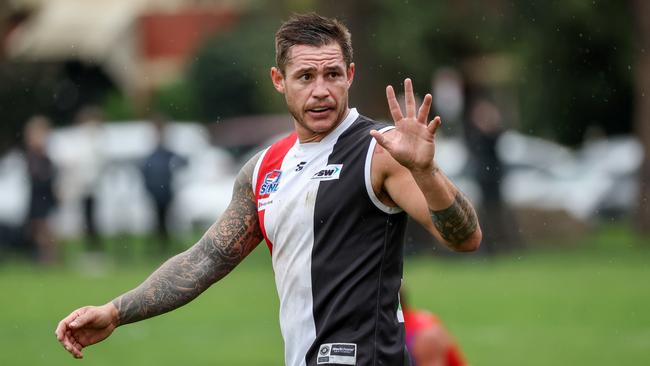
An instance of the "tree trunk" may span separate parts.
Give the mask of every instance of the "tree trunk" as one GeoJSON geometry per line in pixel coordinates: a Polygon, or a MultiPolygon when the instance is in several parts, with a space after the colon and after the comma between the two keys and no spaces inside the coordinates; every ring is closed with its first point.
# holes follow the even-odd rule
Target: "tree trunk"
{"type": "Polygon", "coordinates": [[[636,222],[639,231],[646,235],[650,235],[650,1],[644,0],[633,0],[633,12],[635,17],[637,42],[636,47],[636,60],[635,77],[636,89],[635,112],[635,127],[636,133],[644,149],[644,158],[639,177],[639,205],[637,209],[636,222]]]}
{"type": "MultiPolygon", "coordinates": [[[[384,117],[389,117],[385,93],[385,85],[382,77],[378,77],[382,70],[381,65],[378,64],[378,57],[375,53],[375,48],[371,46],[374,41],[373,35],[375,31],[373,22],[371,21],[378,11],[378,5],[372,0],[340,1],[317,0],[316,5],[317,12],[323,16],[334,17],[342,21],[349,29],[352,35],[352,41],[354,52],[354,60],[356,68],[354,84],[350,91],[350,107],[359,107],[360,113],[377,118],[384,117]]],[[[420,83],[427,83],[421,79],[420,83]]]]}
{"type": "Polygon", "coordinates": [[[4,60],[4,44],[6,33],[8,30],[8,25],[10,13],[8,2],[0,1],[0,61],[4,60]]]}

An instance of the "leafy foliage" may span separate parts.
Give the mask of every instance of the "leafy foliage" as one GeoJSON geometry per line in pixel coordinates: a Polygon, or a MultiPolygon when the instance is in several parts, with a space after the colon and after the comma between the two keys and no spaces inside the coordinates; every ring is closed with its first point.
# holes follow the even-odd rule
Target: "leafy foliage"
{"type": "MultiPolygon", "coordinates": [[[[198,101],[200,118],[209,122],[235,116],[256,114],[279,110],[280,103],[274,103],[271,95],[274,91],[268,77],[270,67],[274,62],[274,37],[275,25],[271,25],[268,21],[252,16],[241,21],[236,28],[224,33],[219,33],[207,40],[198,52],[190,68],[188,78],[198,101]]],[[[274,97],[279,102],[280,98],[274,97]]]]}
{"type": "Polygon", "coordinates": [[[157,89],[154,94],[152,105],[152,110],[161,113],[169,118],[178,121],[183,121],[196,120],[199,112],[199,102],[194,87],[186,77],[165,85],[157,89]]]}
{"type": "Polygon", "coordinates": [[[388,74],[396,74],[401,77],[412,76],[417,80],[430,80],[432,73],[440,66],[461,67],[463,62],[469,58],[498,53],[507,55],[521,66],[510,71],[519,102],[520,127],[526,132],[554,139],[567,144],[579,144],[590,126],[599,127],[607,133],[632,132],[632,27],[629,8],[613,1],[562,1],[534,2],[526,0],[505,1],[501,0],[483,1],[468,0],[444,1],[409,0],[398,2],[387,0],[378,0],[382,9],[377,13],[374,48],[388,74]]]}
{"type": "Polygon", "coordinates": [[[589,128],[598,127],[608,134],[632,131],[633,90],[632,83],[632,27],[629,9],[618,2],[606,1],[591,2],[577,1],[555,1],[542,5],[520,1],[517,28],[521,30],[521,38],[514,49],[522,58],[525,67],[520,85],[524,116],[522,122],[526,130],[555,139],[568,144],[577,144],[582,141],[585,133],[589,128]]]}
{"type": "Polygon", "coordinates": [[[101,105],[106,120],[111,121],[124,121],[134,119],[136,115],[132,101],[124,93],[117,91],[113,91],[109,93],[108,92],[101,105]]]}

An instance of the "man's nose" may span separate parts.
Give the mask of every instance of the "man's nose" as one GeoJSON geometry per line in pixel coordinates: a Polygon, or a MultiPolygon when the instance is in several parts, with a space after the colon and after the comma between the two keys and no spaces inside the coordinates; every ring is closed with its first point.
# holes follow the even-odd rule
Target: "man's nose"
{"type": "Polygon", "coordinates": [[[325,98],[329,96],[330,95],[328,87],[326,82],[323,77],[318,77],[316,81],[315,82],[314,89],[312,93],[312,96],[319,99],[325,98]]]}

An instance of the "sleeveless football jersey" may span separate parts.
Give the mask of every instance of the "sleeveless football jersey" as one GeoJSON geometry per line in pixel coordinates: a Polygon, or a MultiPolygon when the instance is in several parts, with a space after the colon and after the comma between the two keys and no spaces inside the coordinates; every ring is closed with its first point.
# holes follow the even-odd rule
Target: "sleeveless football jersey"
{"type": "Polygon", "coordinates": [[[280,304],[280,325],[285,345],[285,361],[287,366],[318,365],[382,365],[395,366],[404,364],[404,329],[398,294],[402,276],[402,245],[407,216],[399,208],[389,207],[380,202],[371,186],[370,171],[375,142],[368,131],[391,129],[360,115],[352,108],[346,118],[320,142],[300,144],[295,132],[264,150],[256,166],[252,183],[256,197],[260,226],[270,250],[280,304]]]}

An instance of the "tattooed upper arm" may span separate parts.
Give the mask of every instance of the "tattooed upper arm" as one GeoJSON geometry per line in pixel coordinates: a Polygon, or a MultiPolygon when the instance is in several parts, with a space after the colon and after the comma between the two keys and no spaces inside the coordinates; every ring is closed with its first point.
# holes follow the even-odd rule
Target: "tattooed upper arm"
{"type": "Polygon", "coordinates": [[[221,217],[214,223],[194,246],[170,259],[166,262],[138,287],[112,301],[118,311],[120,324],[126,324],[158,315],[177,308],[194,299],[211,285],[222,278],[234,268],[261,242],[263,237],[258,221],[256,205],[251,182],[254,168],[261,154],[260,152],[248,162],[240,171],[234,185],[231,203],[221,217]]]}
{"type": "Polygon", "coordinates": [[[239,173],[234,184],[231,202],[225,212],[219,219],[206,233],[197,245],[201,246],[204,253],[215,261],[221,270],[227,270],[226,274],[253,250],[261,241],[263,237],[258,220],[256,204],[251,182],[254,168],[261,152],[249,160],[239,173]]]}

